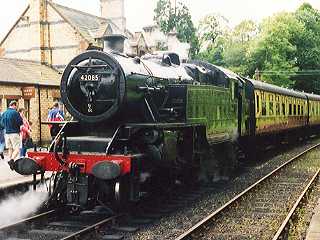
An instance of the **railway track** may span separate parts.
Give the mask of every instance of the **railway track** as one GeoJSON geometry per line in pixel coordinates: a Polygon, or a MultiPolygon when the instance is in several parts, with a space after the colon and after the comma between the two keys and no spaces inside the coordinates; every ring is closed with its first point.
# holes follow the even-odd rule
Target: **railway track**
{"type": "Polygon", "coordinates": [[[148,198],[123,214],[113,214],[103,207],[99,206],[89,211],[83,211],[78,215],[69,214],[67,209],[58,209],[45,212],[6,226],[0,227],[0,240],[10,239],[19,240],[54,240],[58,239],[62,240],[77,239],[102,239],[106,240],[129,239],[133,239],[139,233],[139,229],[147,226],[182,207],[186,206],[196,199],[200,197],[204,190],[195,189],[175,188],[165,193],[158,193],[158,195],[148,198]]]}
{"type": "Polygon", "coordinates": [[[319,158],[313,150],[317,149],[320,145],[319,143],[292,158],[236,196],[231,200],[175,239],[177,240],[196,239],[280,239],[287,235],[296,210],[315,184],[319,177],[319,158]]]}
{"type": "Polygon", "coordinates": [[[45,212],[20,221],[0,228],[0,239],[2,240],[9,239],[22,240],[44,239],[48,240],[59,239],[63,240],[80,239],[86,238],[90,234],[98,234],[98,231],[103,228],[114,225],[116,221],[123,217],[123,214],[113,215],[108,214],[104,211],[84,211],[78,215],[66,214],[66,209],[57,209],[45,212]]]}

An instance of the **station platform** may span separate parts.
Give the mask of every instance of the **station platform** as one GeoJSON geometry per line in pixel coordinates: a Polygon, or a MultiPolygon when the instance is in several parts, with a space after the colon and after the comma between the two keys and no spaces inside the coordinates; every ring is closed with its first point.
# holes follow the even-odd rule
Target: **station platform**
{"type": "Polygon", "coordinates": [[[16,184],[16,183],[21,181],[25,181],[27,177],[24,177],[20,175],[14,171],[12,171],[7,163],[8,159],[4,158],[6,159],[2,160],[0,158],[0,189],[12,185],[16,184]]]}
{"type": "Polygon", "coordinates": [[[306,240],[320,240],[320,198],[318,201],[318,204],[314,211],[314,214],[311,220],[308,231],[307,230],[306,240]]]}
{"type": "MultiPolygon", "coordinates": [[[[8,159],[5,158],[4,160],[0,159],[0,189],[7,188],[8,188],[15,185],[33,181],[33,176],[23,176],[19,174],[14,171],[12,171],[7,163],[8,159]]],[[[49,175],[50,174],[45,174],[45,177],[48,177],[49,175]]],[[[37,179],[40,179],[40,176],[37,176],[37,179]]]]}

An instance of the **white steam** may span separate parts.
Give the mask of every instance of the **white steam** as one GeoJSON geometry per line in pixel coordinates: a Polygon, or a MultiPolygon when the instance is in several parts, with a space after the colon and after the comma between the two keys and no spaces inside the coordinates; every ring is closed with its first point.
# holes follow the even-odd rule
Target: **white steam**
{"type": "Polygon", "coordinates": [[[39,190],[35,191],[31,189],[25,193],[18,193],[10,195],[5,199],[0,202],[0,228],[5,225],[12,224],[18,221],[28,217],[37,211],[41,204],[48,198],[48,194],[45,189],[45,186],[40,186],[39,190]]]}

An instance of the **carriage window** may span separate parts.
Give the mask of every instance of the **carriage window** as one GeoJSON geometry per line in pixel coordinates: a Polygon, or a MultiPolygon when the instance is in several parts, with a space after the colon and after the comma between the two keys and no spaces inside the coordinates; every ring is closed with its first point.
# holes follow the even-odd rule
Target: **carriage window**
{"type": "Polygon", "coordinates": [[[280,115],[280,104],[278,101],[276,104],[276,115],[280,115]]]}
{"type": "Polygon", "coordinates": [[[286,108],[284,103],[282,103],[282,114],[285,115],[286,115],[286,108]]]}
{"type": "Polygon", "coordinates": [[[298,115],[300,115],[300,105],[298,105],[298,115]]]}
{"type": "Polygon", "coordinates": [[[259,98],[260,100],[259,95],[256,95],[256,113],[259,113],[260,112],[259,105],[259,98]]]}
{"type": "Polygon", "coordinates": [[[262,115],[265,116],[266,114],[266,102],[264,101],[262,101],[262,115]]]}
{"type": "Polygon", "coordinates": [[[294,104],[293,113],[293,115],[296,115],[296,104],[294,104]]]}
{"type": "Polygon", "coordinates": [[[274,114],[273,103],[274,102],[269,102],[269,108],[268,115],[272,116],[274,114]]]}
{"type": "Polygon", "coordinates": [[[289,107],[289,115],[292,115],[292,104],[290,102],[289,107]]]}

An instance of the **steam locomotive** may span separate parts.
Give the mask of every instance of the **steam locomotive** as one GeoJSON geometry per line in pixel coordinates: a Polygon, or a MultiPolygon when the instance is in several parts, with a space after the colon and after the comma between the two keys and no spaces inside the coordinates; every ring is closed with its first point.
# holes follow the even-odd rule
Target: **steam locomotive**
{"type": "Polygon", "coordinates": [[[64,105],[73,117],[72,121],[65,123],[52,143],[48,152],[28,152],[28,157],[19,159],[15,163],[15,170],[22,175],[36,174],[40,172],[51,171],[55,173],[52,192],[49,201],[53,204],[71,205],[75,208],[85,208],[99,203],[107,205],[120,207],[129,202],[137,202],[146,192],[150,192],[150,186],[162,186],[178,180],[183,182],[210,181],[218,177],[227,177],[237,166],[237,153],[240,146],[249,156],[257,144],[271,138],[293,134],[298,134],[301,129],[316,127],[320,124],[320,96],[298,92],[278,87],[265,83],[243,78],[228,70],[202,61],[193,61],[181,63],[178,55],[170,52],[162,52],[142,57],[129,57],[118,52],[107,52],[91,50],[76,56],[67,66],[61,79],[61,94],[64,105]]]}

